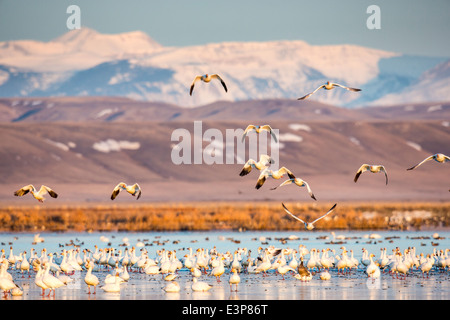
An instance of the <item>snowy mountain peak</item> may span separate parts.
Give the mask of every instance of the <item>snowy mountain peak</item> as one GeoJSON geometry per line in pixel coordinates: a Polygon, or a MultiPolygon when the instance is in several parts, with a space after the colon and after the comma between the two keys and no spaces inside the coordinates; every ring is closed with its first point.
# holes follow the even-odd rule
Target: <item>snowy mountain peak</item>
{"type": "Polygon", "coordinates": [[[76,44],[84,42],[88,39],[100,35],[96,30],[86,27],[82,27],[84,28],[71,30],[56,38],[51,41],[54,42],[58,42],[70,45],[76,44]]]}
{"type": "Polygon", "coordinates": [[[434,100],[450,100],[448,63],[432,69],[445,60],[430,57],[406,56],[401,54],[354,45],[312,45],[300,40],[290,41],[286,40],[262,42],[225,42],[183,47],[163,47],[144,32],[136,31],[114,34],[103,34],[92,29],[84,27],[78,30],[72,30],[49,42],[27,40],[0,42],[0,96],[66,96],[107,95],[124,96],[135,99],[171,103],[188,107],[193,107],[220,101],[231,101],[280,98],[295,99],[306,94],[329,80],[345,85],[361,88],[361,93],[349,92],[345,90],[319,91],[309,99],[325,103],[348,107],[363,106],[372,103],[390,104],[395,101],[406,99],[410,103],[434,100]],[[217,73],[222,76],[229,90],[225,92],[218,83],[199,83],[193,95],[189,95],[189,87],[196,74],[217,73]]]}
{"type": "Polygon", "coordinates": [[[88,52],[90,51],[97,52],[101,51],[106,52],[110,55],[118,55],[126,53],[131,54],[147,53],[159,48],[162,46],[155,41],[145,33],[140,31],[135,31],[117,34],[102,34],[92,29],[85,27],[79,29],[74,29],[55,39],[51,42],[61,43],[73,50],[88,52]]]}

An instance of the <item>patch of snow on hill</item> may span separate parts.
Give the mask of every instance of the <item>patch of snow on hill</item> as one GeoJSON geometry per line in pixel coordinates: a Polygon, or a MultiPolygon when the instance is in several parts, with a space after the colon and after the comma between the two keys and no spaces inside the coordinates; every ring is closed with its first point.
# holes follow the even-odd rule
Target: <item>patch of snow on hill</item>
{"type": "Polygon", "coordinates": [[[95,115],[95,118],[100,118],[106,115],[112,114],[113,110],[109,108],[108,109],[104,109],[99,112],[95,115]]]}
{"type": "Polygon", "coordinates": [[[361,144],[359,140],[357,138],[353,137],[349,137],[349,140],[354,144],[358,146],[361,146],[361,144]]]}
{"type": "Polygon", "coordinates": [[[118,152],[124,150],[137,150],[141,147],[139,142],[119,141],[112,139],[107,139],[107,140],[94,143],[92,147],[94,150],[105,153],[114,152],[118,152]]]}
{"type": "Polygon", "coordinates": [[[279,138],[279,141],[290,142],[302,142],[303,140],[303,138],[301,136],[289,133],[285,133],[287,134],[280,134],[278,138],[279,138]]]}
{"type": "Polygon", "coordinates": [[[429,106],[427,110],[427,112],[432,112],[442,110],[442,105],[432,105],[434,106],[429,106]]]}
{"type": "Polygon", "coordinates": [[[0,70],[0,86],[5,83],[9,80],[9,73],[2,70],[0,70]]]}
{"type": "Polygon", "coordinates": [[[418,144],[414,142],[408,141],[407,140],[406,144],[411,147],[417,150],[417,151],[421,151],[422,149],[422,147],[418,144]]]}
{"type": "Polygon", "coordinates": [[[289,124],[289,128],[296,131],[301,130],[305,131],[310,132],[312,131],[310,127],[311,126],[309,126],[305,124],[289,124]]]}
{"type": "Polygon", "coordinates": [[[45,139],[44,141],[62,150],[67,152],[68,151],[70,150],[70,147],[63,143],[50,140],[51,139],[45,139]]]}

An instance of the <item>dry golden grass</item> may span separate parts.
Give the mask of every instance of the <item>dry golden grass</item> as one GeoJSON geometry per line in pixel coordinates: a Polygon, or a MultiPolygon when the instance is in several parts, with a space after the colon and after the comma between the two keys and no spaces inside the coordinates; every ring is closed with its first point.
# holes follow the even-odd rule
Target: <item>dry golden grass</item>
{"type": "MultiPolygon", "coordinates": [[[[303,225],[286,214],[279,203],[271,202],[240,203],[236,202],[220,202],[218,203],[182,203],[127,205],[98,205],[47,207],[41,206],[0,208],[0,230],[4,232],[43,231],[63,232],[68,231],[84,232],[89,231],[169,231],[188,230],[192,231],[213,230],[303,230],[303,225]]],[[[447,227],[450,225],[450,203],[382,203],[360,204],[340,203],[332,214],[318,222],[316,227],[322,230],[340,229],[351,230],[376,229],[391,229],[447,227]]],[[[287,207],[295,214],[307,221],[311,221],[325,213],[333,204],[308,204],[286,203],[287,207]]]]}

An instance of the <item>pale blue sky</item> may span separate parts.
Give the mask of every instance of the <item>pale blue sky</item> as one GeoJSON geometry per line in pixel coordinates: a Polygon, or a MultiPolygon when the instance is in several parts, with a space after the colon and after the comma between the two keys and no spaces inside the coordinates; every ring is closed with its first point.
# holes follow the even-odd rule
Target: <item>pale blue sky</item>
{"type": "Polygon", "coordinates": [[[69,15],[65,11],[70,4],[77,4],[81,10],[81,24],[103,33],[117,33],[138,30],[143,31],[164,46],[182,46],[229,41],[303,40],[311,44],[352,44],[409,54],[450,57],[450,0],[340,0],[303,1],[299,0],[228,0],[224,1],[206,0],[167,0],[163,1],[141,0],[118,1],[112,0],[0,0],[0,41],[27,39],[46,41],[53,39],[68,31],[66,21],[69,15]],[[367,7],[374,4],[381,8],[381,30],[367,30],[366,21],[369,16],[366,12],[367,7]]]}

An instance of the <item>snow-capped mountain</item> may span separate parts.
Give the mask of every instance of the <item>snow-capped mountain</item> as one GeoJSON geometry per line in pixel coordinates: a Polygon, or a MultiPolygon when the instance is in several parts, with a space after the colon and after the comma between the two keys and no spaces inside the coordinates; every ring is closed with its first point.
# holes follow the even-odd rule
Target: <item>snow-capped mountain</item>
{"type": "Polygon", "coordinates": [[[0,43],[0,97],[27,96],[124,96],[140,100],[167,102],[187,107],[193,107],[221,100],[235,101],[242,100],[284,98],[295,99],[311,91],[328,80],[363,89],[361,94],[338,89],[328,92],[320,91],[310,98],[325,103],[349,107],[372,104],[389,104],[400,101],[409,103],[429,101],[433,99],[450,100],[449,71],[439,77],[440,85],[436,87],[429,85],[425,88],[421,83],[434,83],[435,73],[441,71],[438,63],[450,63],[441,58],[415,57],[352,45],[314,46],[302,41],[240,42],[217,43],[198,46],[180,47],[163,47],[141,31],[111,35],[101,34],[85,27],[79,30],[73,30],[49,42],[21,40],[0,43]],[[189,88],[194,77],[205,73],[221,75],[229,89],[226,94],[219,82],[196,84],[193,96],[189,96],[189,88]],[[407,94],[409,89],[415,95],[407,94]],[[433,93],[439,89],[439,95],[433,93]]]}
{"type": "Polygon", "coordinates": [[[382,105],[387,103],[392,104],[409,103],[412,101],[417,102],[438,101],[449,101],[450,95],[449,91],[450,87],[449,83],[450,77],[450,60],[441,63],[425,72],[414,82],[403,90],[399,92],[388,94],[375,101],[371,104],[382,105]]]}

